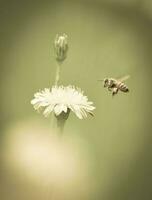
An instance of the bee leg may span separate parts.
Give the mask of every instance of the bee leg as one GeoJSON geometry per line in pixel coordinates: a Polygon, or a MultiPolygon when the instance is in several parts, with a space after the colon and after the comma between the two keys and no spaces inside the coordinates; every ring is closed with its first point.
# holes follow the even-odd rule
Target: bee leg
{"type": "Polygon", "coordinates": [[[117,94],[118,92],[118,88],[113,88],[112,95],[113,96],[117,94]]]}
{"type": "Polygon", "coordinates": [[[109,86],[108,89],[109,91],[113,91],[112,90],[109,86]]]}

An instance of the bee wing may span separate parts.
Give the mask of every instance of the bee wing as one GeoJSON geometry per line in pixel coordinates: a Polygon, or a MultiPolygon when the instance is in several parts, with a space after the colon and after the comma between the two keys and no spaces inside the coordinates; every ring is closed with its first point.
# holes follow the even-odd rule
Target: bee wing
{"type": "Polygon", "coordinates": [[[125,81],[130,78],[130,75],[126,75],[126,76],[121,77],[123,78],[118,78],[118,81],[122,81],[121,82],[125,81]]]}

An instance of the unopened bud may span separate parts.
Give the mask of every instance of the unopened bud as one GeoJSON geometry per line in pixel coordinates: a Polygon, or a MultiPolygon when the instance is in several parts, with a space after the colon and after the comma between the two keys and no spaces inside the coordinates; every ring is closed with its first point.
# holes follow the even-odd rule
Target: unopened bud
{"type": "Polygon", "coordinates": [[[54,44],[56,56],[56,60],[60,62],[64,61],[67,55],[68,48],[67,35],[65,34],[61,35],[58,35],[56,36],[54,44]]]}

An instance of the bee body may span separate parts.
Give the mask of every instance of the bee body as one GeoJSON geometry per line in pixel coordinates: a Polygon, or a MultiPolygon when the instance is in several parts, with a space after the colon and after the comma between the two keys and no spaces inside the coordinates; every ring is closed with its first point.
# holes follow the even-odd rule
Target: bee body
{"type": "Polygon", "coordinates": [[[129,89],[126,84],[125,84],[122,82],[129,78],[129,76],[126,76],[122,78],[117,80],[118,79],[110,78],[105,78],[103,81],[103,86],[108,88],[108,90],[112,92],[112,96],[116,95],[118,92],[119,91],[126,93],[129,92],[129,89]]]}

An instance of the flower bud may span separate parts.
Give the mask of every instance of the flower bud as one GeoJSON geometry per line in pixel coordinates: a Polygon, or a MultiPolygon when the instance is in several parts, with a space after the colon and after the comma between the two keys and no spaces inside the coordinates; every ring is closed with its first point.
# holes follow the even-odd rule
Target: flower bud
{"type": "Polygon", "coordinates": [[[68,48],[67,35],[65,34],[61,35],[58,35],[56,36],[54,44],[56,56],[56,60],[59,62],[60,62],[64,61],[67,55],[68,48]]]}

